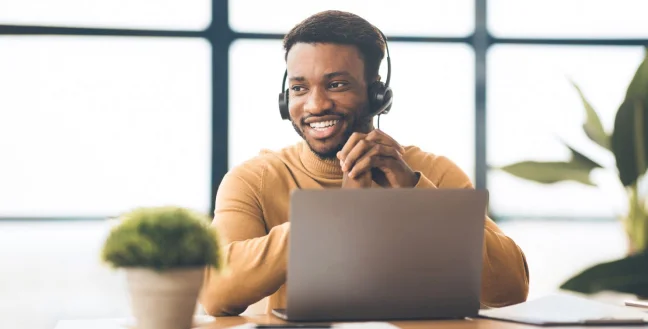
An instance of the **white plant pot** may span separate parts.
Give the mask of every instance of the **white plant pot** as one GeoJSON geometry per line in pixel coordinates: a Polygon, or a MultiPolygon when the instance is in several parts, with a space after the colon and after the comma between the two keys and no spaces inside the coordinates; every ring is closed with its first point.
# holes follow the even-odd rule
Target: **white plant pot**
{"type": "Polygon", "coordinates": [[[131,299],[131,305],[137,329],[190,329],[198,298],[203,282],[205,267],[200,268],[172,269],[158,272],[147,268],[126,268],[126,277],[131,299]]]}

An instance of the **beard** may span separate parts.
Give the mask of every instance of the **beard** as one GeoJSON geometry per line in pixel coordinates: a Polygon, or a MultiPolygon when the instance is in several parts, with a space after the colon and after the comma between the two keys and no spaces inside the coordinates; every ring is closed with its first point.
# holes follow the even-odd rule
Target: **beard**
{"type": "Polygon", "coordinates": [[[356,131],[356,119],[354,122],[346,128],[346,130],[342,132],[342,139],[337,145],[330,149],[323,152],[316,150],[311,144],[305,136],[302,130],[293,122],[291,122],[294,129],[298,134],[307,144],[312,152],[320,159],[325,160],[337,159],[337,153],[343,149],[348,140],[351,136],[356,131]]]}
{"type": "Polygon", "coordinates": [[[368,133],[371,129],[373,124],[373,117],[363,119],[368,110],[366,106],[357,111],[352,117],[337,113],[324,113],[327,114],[335,114],[340,116],[340,121],[346,120],[350,118],[346,129],[341,133],[341,137],[338,144],[324,151],[317,150],[309,141],[304,134],[304,133],[296,123],[292,119],[291,121],[293,128],[302,139],[306,141],[311,151],[318,157],[323,160],[337,159],[337,153],[342,150],[353,133],[360,132],[368,133]]]}

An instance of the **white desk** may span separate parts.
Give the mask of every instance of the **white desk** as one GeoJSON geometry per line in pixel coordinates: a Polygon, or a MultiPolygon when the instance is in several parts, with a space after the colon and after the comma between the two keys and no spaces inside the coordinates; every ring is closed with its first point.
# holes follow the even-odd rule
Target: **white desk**
{"type": "MultiPolygon", "coordinates": [[[[103,319],[94,319],[72,320],[60,320],[54,329],[137,329],[133,326],[134,320],[131,318],[116,318],[114,319],[107,318],[103,319]]],[[[206,325],[214,322],[215,318],[207,315],[196,315],[194,318],[194,323],[195,327],[205,326],[206,325]]]]}

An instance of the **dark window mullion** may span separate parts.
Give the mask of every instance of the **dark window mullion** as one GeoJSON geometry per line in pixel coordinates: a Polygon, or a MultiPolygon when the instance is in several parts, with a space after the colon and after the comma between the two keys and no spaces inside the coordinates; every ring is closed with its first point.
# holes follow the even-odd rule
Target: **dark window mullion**
{"type": "Polygon", "coordinates": [[[486,55],[491,42],[487,27],[487,11],[486,13],[487,0],[475,0],[475,30],[473,40],[473,45],[475,52],[475,128],[474,136],[475,140],[475,187],[479,189],[483,189],[487,188],[487,127],[486,102],[486,69],[487,62],[486,55]]]}
{"type": "Polygon", "coordinates": [[[134,36],[157,37],[207,37],[207,31],[193,31],[171,30],[148,30],[126,29],[98,28],[66,27],[44,26],[32,26],[10,25],[0,25],[0,35],[65,35],[88,36],[134,36]]]}
{"type": "Polygon", "coordinates": [[[513,38],[498,38],[492,37],[491,39],[493,44],[507,44],[530,45],[555,45],[578,46],[648,46],[648,39],[535,39],[513,38]]]}
{"type": "Polygon", "coordinates": [[[212,140],[211,205],[210,211],[213,213],[215,206],[215,198],[218,187],[224,176],[229,169],[228,143],[229,120],[229,49],[231,44],[235,39],[234,34],[229,25],[229,13],[228,0],[212,0],[212,22],[207,31],[207,37],[212,46],[212,140]]]}

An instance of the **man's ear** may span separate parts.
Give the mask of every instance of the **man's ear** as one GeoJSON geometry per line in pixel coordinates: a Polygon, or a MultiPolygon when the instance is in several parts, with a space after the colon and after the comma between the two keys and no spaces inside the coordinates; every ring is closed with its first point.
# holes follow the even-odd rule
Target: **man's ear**
{"type": "Polygon", "coordinates": [[[366,82],[367,86],[369,86],[376,82],[380,82],[381,78],[381,77],[379,74],[377,75],[372,79],[367,79],[366,82]]]}

